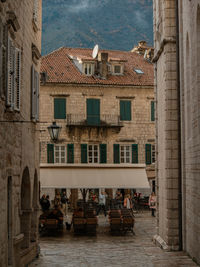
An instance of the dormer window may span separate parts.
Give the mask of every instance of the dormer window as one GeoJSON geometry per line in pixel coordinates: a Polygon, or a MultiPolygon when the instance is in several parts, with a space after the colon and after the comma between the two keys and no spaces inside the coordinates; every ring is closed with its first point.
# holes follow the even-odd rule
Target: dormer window
{"type": "Polygon", "coordinates": [[[120,75],[123,74],[123,66],[119,64],[116,64],[112,66],[112,74],[116,75],[120,75]]]}
{"type": "Polygon", "coordinates": [[[88,76],[90,76],[94,74],[94,64],[92,63],[83,63],[83,73],[88,76]]]}

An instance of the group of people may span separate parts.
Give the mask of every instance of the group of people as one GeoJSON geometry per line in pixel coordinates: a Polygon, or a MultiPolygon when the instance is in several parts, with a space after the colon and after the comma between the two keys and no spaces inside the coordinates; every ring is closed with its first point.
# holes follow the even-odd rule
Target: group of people
{"type": "MultiPolygon", "coordinates": [[[[141,197],[141,193],[136,193],[135,191],[134,195],[132,199],[130,194],[126,194],[123,200],[123,196],[122,193],[118,190],[116,193],[115,199],[119,201],[119,203],[123,203],[123,207],[129,209],[133,209],[134,207],[134,206],[133,199],[137,202],[138,204],[140,201],[141,197]]],[[[156,205],[156,201],[157,201],[156,197],[155,192],[152,192],[150,196],[149,197],[149,207],[151,211],[151,215],[154,217],[155,217],[156,205]]]]}
{"type": "MultiPolygon", "coordinates": [[[[123,197],[122,193],[118,190],[116,193],[115,199],[118,201],[119,207],[120,208],[132,209],[134,208],[134,204],[130,194],[127,194],[123,197]]],[[[101,210],[103,212],[105,216],[107,215],[106,204],[107,195],[106,191],[100,190],[99,197],[98,199],[95,193],[91,195],[91,199],[98,202],[97,213],[98,216],[101,210]]],[[[67,197],[65,192],[62,193],[62,196],[59,192],[55,195],[54,202],[54,207],[56,207],[63,210],[62,211],[66,216],[68,206],[66,205],[69,203],[69,199],[67,197]]],[[[43,212],[48,211],[51,205],[49,199],[49,195],[47,195],[43,194],[40,200],[40,204],[43,212]]],[[[151,215],[155,217],[156,205],[156,196],[154,192],[153,191],[149,197],[149,207],[151,211],[151,215]]],[[[134,194],[133,198],[137,200],[138,202],[141,195],[140,193],[136,195],[134,194]]]]}
{"type": "MultiPolygon", "coordinates": [[[[61,210],[62,208],[62,212],[63,212],[65,216],[67,212],[67,207],[68,199],[65,192],[63,192],[62,195],[59,193],[56,194],[53,202],[54,208],[60,209],[61,210]]],[[[49,195],[45,196],[47,195],[43,194],[40,200],[40,204],[43,212],[48,211],[50,208],[51,204],[49,199],[49,195]]]]}

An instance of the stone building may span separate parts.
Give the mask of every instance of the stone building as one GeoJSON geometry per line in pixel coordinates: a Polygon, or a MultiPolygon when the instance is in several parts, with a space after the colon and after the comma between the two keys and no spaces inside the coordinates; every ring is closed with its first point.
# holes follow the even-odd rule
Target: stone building
{"type": "Polygon", "coordinates": [[[98,188],[103,186],[99,181],[107,183],[107,188],[112,185],[114,179],[117,188],[123,187],[123,179],[128,179],[134,183],[134,187],[141,191],[142,181],[136,173],[139,168],[144,168],[146,162],[150,183],[154,185],[155,140],[154,119],[153,65],[142,56],[132,52],[104,50],[98,52],[96,56],[92,57],[92,49],[69,48],[63,47],[47,55],[42,58],[41,70],[43,79],[40,94],[40,110],[41,132],[40,136],[41,162],[40,166],[41,192],[49,194],[51,199],[55,196],[55,188],[65,189],[68,182],[75,188],[86,185],[98,188]],[[59,140],[53,143],[47,130],[54,120],[61,129],[59,140]]]}
{"type": "Polygon", "coordinates": [[[182,249],[187,251],[191,257],[200,263],[200,207],[199,205],[200,187],[200,100],[199,79],[200,53],[200,1],[176,0],[163,0],[165,1],[154,0],[154,25],[155,47],[155,54],[154,58],[155,66],[156,100],[157,110],[156,115],[157,125],[156,129],[157,141],[157,164],[158,206],[158,234],[155,239],[170,249],[182,249]]]}
{"type": "Polygon", "coordinates": [[[0,148],[0,201],[1,205],[0,214],[0,266],[25,266],[36,256],[38,248],[37,223],[37,215],[39,192],[39,173],[38,169],[39,163],[39,144],[36,132],[38,116],[38,109],[40,58],[41,40],[41,0],[31,0],[27,1],[15,0],[1,0],[0,3],[0,139],[1,143],[0,148]]]}

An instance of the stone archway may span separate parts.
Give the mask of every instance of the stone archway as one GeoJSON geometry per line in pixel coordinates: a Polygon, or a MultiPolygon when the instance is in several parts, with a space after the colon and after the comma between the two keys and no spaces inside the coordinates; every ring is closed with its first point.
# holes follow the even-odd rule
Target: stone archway
{"type": "Polygon", "coordinates": [[[32,198],[32,208],[33,210],[31,218],[31,234],[30,238],[31,242],[35,242],[37,241],[38,233],[38,211],[39,207],[38,203],[39,195],[39,186],[38,179],[37,170],[35,170],[34,179],[33,189],[32,198]]]}
{"type": "Polygon", "coordinates": [[[26,167],[23,172],[21,186],[21,214],[20,221],[21,233],[25,234],[24,235],[23,241],[21,243],[21,248],[23,249],[29,247],[30,237],[30,229],[31,201],[31,187],[29,171],[28,167],[26,167]]]}

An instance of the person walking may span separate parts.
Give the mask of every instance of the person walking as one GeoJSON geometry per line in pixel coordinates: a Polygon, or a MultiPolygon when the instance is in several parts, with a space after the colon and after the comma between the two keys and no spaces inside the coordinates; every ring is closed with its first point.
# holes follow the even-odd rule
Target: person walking
{"type": "Polygon", "coordinates": [[[151,210],[151,214],[154,218],[155,217],[156,205],[156,197],[155,192],[152,192],[149,198],[149,206],[151,210]]]}
{"type": "Polygon", "coordinates": [[[97,211],[97,217],[101,209],[102,210],[104,211],[105,218],[107,214],[106,209],[106,205],[105,207],[106,203],[106,192],[101,191],[99,194],[99,203],[97,211]]]}

